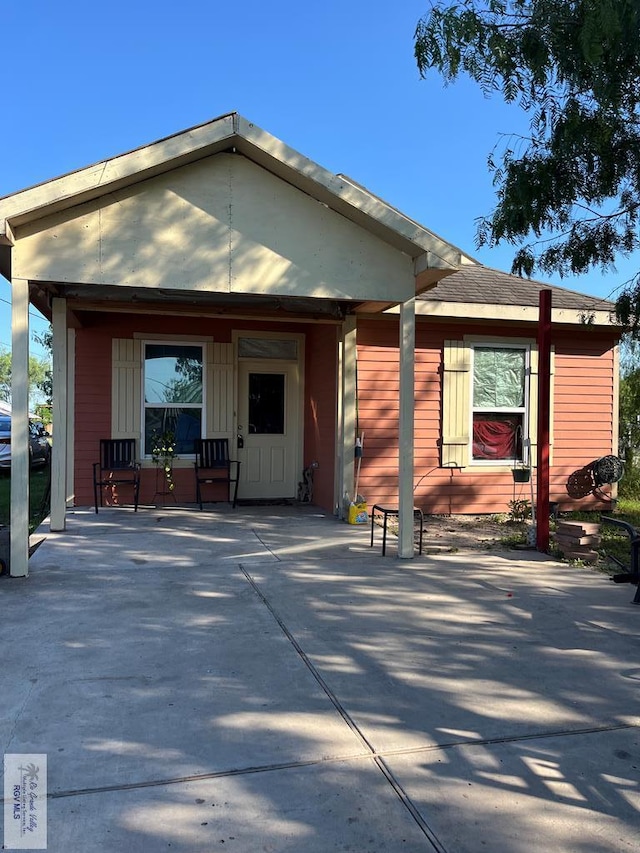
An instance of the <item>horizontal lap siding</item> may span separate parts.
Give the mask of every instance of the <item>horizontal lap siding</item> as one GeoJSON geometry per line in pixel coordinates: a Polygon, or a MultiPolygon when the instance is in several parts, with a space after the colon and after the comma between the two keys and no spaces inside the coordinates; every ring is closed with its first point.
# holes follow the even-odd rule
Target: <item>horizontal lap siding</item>
{"type": "MultiPolygon", "coordinates": [[[[360,322],[358,329],[358,403],[359,429],[365,433],[364,449],[359,486],[359,491],[370,503],[385,503],[396,504],[398,499],[398,442],[399,374],[398,327],[396,322],[368,322],[360,322]]],[[[432,329],[428,335],[418,326],[416,333],[415,410],[414,430],[415,484],[424,473],[438,465],[440,424],[440,390],[441,336],[434,337],[432,329]]],[[[416,490],[416,496],[424,486],[424,479],[416,490]]]]}
{"type": "Polygon", "coordinates": [[[364,435],[364,446],[358,486],[359,493],[370,503],[397,503],[399,370],[397,322],[382,322],[362,321],[358,324],[357,373],[358,401],[358,432],[364,435]]]}
{"type": "Polygon", "coordinates": [[[314,472],[313,503],[331,513],[334,508],[334,490],[336,443],[337,361],[337,330],[335,326],[323,325],[310,328],[307,333],[305,348],[306,373],[305,377],[304,448],[303,466],[309,466],[313,461],[318,462],[318,467],[314,472]]]}
{"type": "MultiPolygon", "coordinates": [[[[510,500],[531,499],[531,483],[514,483],[511,471],[489,472],[478,466],[453,471],[440,467],[440,441],[442,418],[442,356],[444,340],[462,340],[466,332],[508,338],[503,329],[463,327],[418,320],[416,333],[414,481],[416,505],[433,514],[507,512],[510,500]]],[[[600,335],[587,329],[555,334],[555,374],[553,380],[553,442],[550,478],[550,500],[561,502],[564,509],[600,505],[593,497],[572,502],[567,493],[566,484],[570,474],[592,460],[613,451],[613,392],[614,382],[613,335],[600,335]]],[[[398,327],[396,322],[360,321],[358,328],[358,390],[360,431],[365,430],[365,448],[358,490],[370,503],[398,503],[398,410],[399,378],[398,327]]],[[[535,328],[514,328],[510,335],[535,341],[535,328]]]]}
{"type": "MultiPolygon", "coordinates": [[[[110,314],[85,316],[86,325],[76,331],[75,422],[75,506],[91,505],[93,501],[92,465],[99,459],[99,439],[111,437],[112,338],[129,339],[136,335],[166,334],[179,341],[183,335],[204,339],[212,336],[217,343],[230,343],[234,329],[297,332],[310,330],[310,336],[317,335],[311,349],[316,371],[306,377],[311,388],[315,388],[318,418],[318,434],[321,438],[317,456],[309,447],[309,454],[305,453],[305,462],[318,458],[323,472],[318,475],[321,505],[329,510],[333,503],[333,476],[335,453],[335,327],[306,327],[296,323],[272,323],[250,319],[215,319],[204,317],[110,314]]],[[[179,502],[195,502],[195,485],[193,467],[187,459],[174,467],[175,498],[179,502]]],[[[140,502],[153,503],[157,491],[162,489],[162,481],[156,481],[156,470],[152,467],[142,469],[140,502]]],[[[131,489],[125,489],[119,498],[127,504],[131,502],[131,489]]],[[[225,500],[222,488],[218,499],[225,500]]]]}
{"type": "Polygon", "coordinates": [[[612,350],[607,348],[607,342],[586,332],[578,346],[569,340],[559,340],[556,347],[554,387],[554,439],[551,483],[552,499],[560,500],[568,508],[587,508],[602,504],[592,497],[574,500],[568,496],[566,486],[569,477],[572,473],[596,459],[613,452],[614,400],[613,392],[615,363],[612,350]]]}
{"type": "Polygon", "coordinates": [[[76,332],[75,355],[75,430],[74,434],[75,450],[74,470],[75,486],[75,504],[81,506],[91,505],[93,501],[93,465],[99,458],[99,440],[111,436],[111,381],[112,340],[110,334],[103,334],[94,329],[90,331],[80,329],[76,332]]]}

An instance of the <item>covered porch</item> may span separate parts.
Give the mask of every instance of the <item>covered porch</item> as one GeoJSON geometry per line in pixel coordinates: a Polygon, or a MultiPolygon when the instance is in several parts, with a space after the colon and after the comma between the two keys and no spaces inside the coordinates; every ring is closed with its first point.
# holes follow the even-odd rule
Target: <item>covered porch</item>
{"type": "MultiPolygon", "coordinates": [[[[201,380],[199,421],[202,437],[227,437],[234,455],[242,456],[245,494],[265,497],[290,496],[306,465],[318,462],[318,502],[323,509],[340,514],[344,495],[353,495],[356,400],[356,336],[358,317],[374,318],[393,305],[399,307],[399,554],[407,559],[413,555],[413,445],[415,296],[461,266],[462,253],[344,176],[331,174],[233,112],[177,135],[0,200],[0,270],[12,283],[13,403],[12,574],[23,576],[28,573],[27,540],[28,460],[26,433],[29,305],[34,304],[52,321],[54,370],[51,529],[64,531],[67,508],[87,502],[87,481],[100,438],[127,436],[138,441],[147,490],[151,490],[150,409],[146,368],[154,348],[171,347],[169,355],[177,361],[185,347],[199,350],[201,380]],[[259,445],[246,404],[253,378],[267,375],[281,390],[284,444],[259,445]],[[273,341],[296,346],[273,358],[273,341]],[[242,348],[257,341],[264,346],[259,355],[242,348]]],[[[177,467],[178,482],[186,495],[190,453],[185,452],[177,467]]]]}

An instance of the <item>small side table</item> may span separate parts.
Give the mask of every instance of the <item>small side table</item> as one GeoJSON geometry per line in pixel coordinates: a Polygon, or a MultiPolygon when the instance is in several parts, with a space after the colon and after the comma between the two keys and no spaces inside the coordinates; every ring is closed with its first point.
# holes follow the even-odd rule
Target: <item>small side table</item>
{"type": "MultiPolygon", "coordinates": [[[[375,514],[382,515],[383,519],[382,530],[383,530],[382,547],[382,555],[386,555],[387,524],[389,516],[394,517],[399,517],[399,508],[395,507],[386,507],[379,505],[374,505],[371,510],[371,540],[370,547],[373,547],[374,539],[375,514]]],[[[413,510],[414,521],[418,518],[420,527],[419,544],[419,554],[422,555],[423,545],[423,538],[424,516],[422,509],[414,507],[413,510]]]]}

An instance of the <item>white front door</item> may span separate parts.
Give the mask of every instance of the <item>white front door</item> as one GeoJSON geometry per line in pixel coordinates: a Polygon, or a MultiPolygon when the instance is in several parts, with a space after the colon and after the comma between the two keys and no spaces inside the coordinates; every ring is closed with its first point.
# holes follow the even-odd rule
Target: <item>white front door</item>
{"type": "Polygon", "coordinates": [[[241,360],[238,365],[238,435],[242,437],[243,448],[238,447],[238,458],[241,462],[240,471],[239,498],[246,499],[295,498],[297,489],[297,483],[301,475],[300,460],[299,365],[280,363],[276,360],[241,360]]]}

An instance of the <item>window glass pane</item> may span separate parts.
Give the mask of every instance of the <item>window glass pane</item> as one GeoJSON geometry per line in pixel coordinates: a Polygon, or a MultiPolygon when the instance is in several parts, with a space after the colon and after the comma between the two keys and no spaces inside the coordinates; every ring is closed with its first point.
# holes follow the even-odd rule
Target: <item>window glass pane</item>
{"type": "Polygon", "coordinates": [[[520,408],[524,406],[525,372],[525,349],[491,348],[475,347],[474,352],[473,402],[474,408],[520,408]]]}
{"type": "Polygon", "coordinates": [[[522,415],[518,414],[480,413],[473,413],[473,458],[485,460],[522,460],[523,444],[522,415]]]}
{"type": "Polygon", "coordinates": [[[270,359],[293,360],[297,360],[297,341],[293,339],[281,339],[283,340],[264,338],[240,338],[238,342],[238,355],[242,358],[261,358],[270,359]]]}
{"type": "Polygon", "coordinates": [[[168,434],[173,434],[174,439],[175,455],[194,454],[194,439],[201,437],[202,427],[202,410],[198,408],[160,407],[146,407],[145,412],[145,455],[151,455],[154,438],[168,434]]]}
{"type": "Polygon", "coordinates": [[[144,390],[146,403],[202,403],[202,348],[198,346],[168,345],[147,344],[146,349],[144,390]]]}
{"type": "Polygon", "coordinates": [[[249,434],[284,434],[285,394],[285,376],[281,374],[249,373],[249,434]]]}

